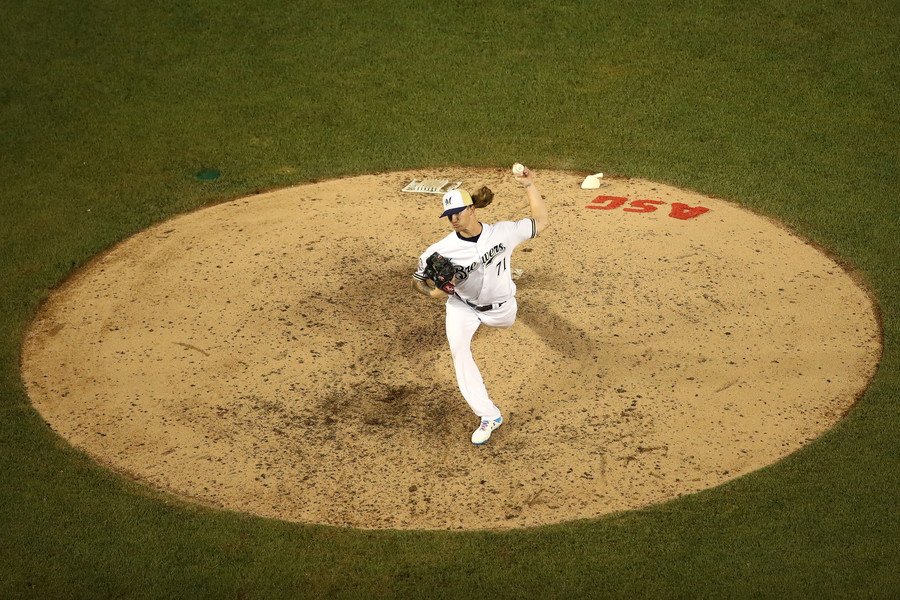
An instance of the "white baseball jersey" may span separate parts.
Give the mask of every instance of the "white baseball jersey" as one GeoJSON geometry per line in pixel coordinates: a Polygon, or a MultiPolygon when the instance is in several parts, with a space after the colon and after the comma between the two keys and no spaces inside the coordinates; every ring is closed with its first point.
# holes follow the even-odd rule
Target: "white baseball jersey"
{"type": "Polygon", "coordinates": [[[516,287],[511,277],[511,256],[513,249],[521,243],[536,236],[536,227],[533,219],[527,218],[514,222],[504,221],[493,224],[482,224],[483,230],[476,241],[465,240],[454,231],[427,249],[420,257],[417,271],[413,276],[420,280],[425,280],[426,259],[436,252],[451,261],[456,268],[456,292],[459,297],[473,304],[481,306],[508,301],[516,293],[516,287]]]}

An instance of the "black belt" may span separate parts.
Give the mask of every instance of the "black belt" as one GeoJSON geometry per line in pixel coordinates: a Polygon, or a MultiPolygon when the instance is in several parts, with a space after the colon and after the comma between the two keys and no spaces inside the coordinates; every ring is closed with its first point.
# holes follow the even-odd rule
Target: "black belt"
{"type": "Polygon", "coordinates": [[[464,300],[465,303],[474,309],[479,312],[485,312],[501,306],[506,303],[506,301],[494,304],[481,306],[476,305],[472,303],[467,300],[464,300]]]}

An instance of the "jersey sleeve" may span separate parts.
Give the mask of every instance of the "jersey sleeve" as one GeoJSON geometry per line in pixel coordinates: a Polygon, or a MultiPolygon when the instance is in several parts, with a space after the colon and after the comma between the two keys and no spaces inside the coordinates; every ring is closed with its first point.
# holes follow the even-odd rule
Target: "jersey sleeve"
{"type": "Polygon", "coordinates": [[[513,223],[512,238],[513,245],[516,246],[520,243],[534,238],[537,234],[536,224],[533,218],[525,218],[513,223]]]}
{"type": "Polygon", "coordinates": [[[424,274],[426,266],[426,259],[430,256],[432,252],[431,246],[428,250],[419,257],[417,270],[414,272],[413,277],[419,280],[424,281],[427,279],[424,274]]]}

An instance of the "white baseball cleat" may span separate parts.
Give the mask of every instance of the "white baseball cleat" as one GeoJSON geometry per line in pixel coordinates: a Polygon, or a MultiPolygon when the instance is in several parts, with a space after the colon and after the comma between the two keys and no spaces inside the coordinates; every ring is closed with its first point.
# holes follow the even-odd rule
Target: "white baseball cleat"
{"type": "Polygon", "coordinates": [[[502,416],[495,419],[482,419],[480,426],[473,432],[471,439],[472,443],[476,445],[481,445],[487,442],[493,431],[501,426],[503,422],[502,416]]]}

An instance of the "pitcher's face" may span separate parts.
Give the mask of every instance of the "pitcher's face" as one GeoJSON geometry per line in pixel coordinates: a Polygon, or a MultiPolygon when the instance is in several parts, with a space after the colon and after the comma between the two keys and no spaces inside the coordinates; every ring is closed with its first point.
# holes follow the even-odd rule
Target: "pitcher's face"
{"type": "Polygon", "coordinates": [[[474,209],[470,206],[460,212],[447,217],[455,231],[462,231],[471,229],[474,225],[476,221],[474,209]]]}

